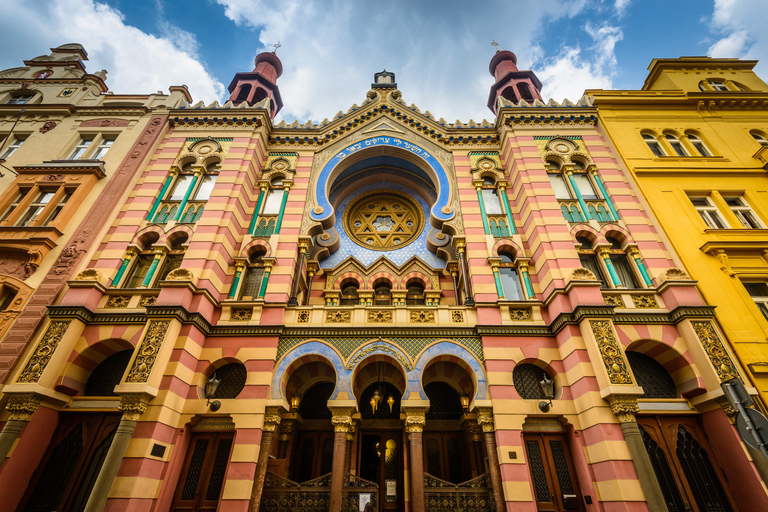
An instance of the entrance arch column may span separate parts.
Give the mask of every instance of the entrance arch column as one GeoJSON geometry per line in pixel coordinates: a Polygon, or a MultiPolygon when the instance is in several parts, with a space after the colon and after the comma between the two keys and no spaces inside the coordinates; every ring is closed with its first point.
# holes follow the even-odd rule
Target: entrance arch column
{"type": "Polygon", "coordinates": [[[424,512],[424,473],[422,433],[426,422],[425,415],[429,407],[428,401],[418,400],[421,404],[417,406],[407,405],[403,402],[402,408],[406,415],[405,424],[405,429],[408,434],[410,446],[409,445],[410,459],[410,509],[414,512],[424,512]]]}
{"type": "Polygon", "coordinates": [[[505,501],[500,469],[495,436],[493,413],[491,408],[478,408],[477,423],[482,426],[485,438],[488,457],[489,468],[494,495],[496,511],[499,512],[506,510],[505,501]]]}
{"type": "Polygon", "coordinates": [[[334,436],[330,499],[329,512],[341,512],[343,501],[343,491],[345,476],[344,471],[345,467],[347,436],[350,430],[352,423],[351,417],[355,410],[355,407],[345,406],[338,406],[332,405],[330,400],[328,407],[332,413],[332,422],[334,429],[334,436]]]}

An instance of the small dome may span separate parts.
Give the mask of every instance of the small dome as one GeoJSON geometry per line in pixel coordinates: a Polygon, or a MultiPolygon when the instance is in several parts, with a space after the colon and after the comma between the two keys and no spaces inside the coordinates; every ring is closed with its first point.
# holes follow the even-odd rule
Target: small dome
{"type": "Polygon", "coordinates": [[[516,67],[517,62],[517,58],[515,54],[509,51],[504,50],[500,51],[497,51],[494,56],[490,62],[489,69],[490,74],[494,76],[496,68],[502,61],[511,60],[513,65],[516,67]]]}
{"type": "Polygon", "coordinates": [[[281,62],[277,56],[274,52],[264,52],[256,56],[254,63],[256,68],[258,68],[259,63],[264,62],[271,64],[275,69],[277,77],[278,79],[282,74],[283,70],[281,62]]]}

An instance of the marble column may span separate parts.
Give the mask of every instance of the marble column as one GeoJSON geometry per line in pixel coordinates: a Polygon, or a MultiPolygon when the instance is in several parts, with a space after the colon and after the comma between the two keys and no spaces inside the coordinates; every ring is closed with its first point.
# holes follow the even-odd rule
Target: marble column
{"type": "Polygon", "coordinates": [[[504,494],[496,443],[494,423],[492,410],[483,408],[478,411],[477,422],[482,428],[484,434],[488,456],[489,468],[493,490],[496,512],[502,512],[506,510],[504,494]]]}
{"type": "Polygon", "coordinates": [[[354,421],[349,425],[349,430],[346,435],[346,457],[345,455],[344,473],[350,473],[351,461],[353,455],[352,451],[352,447],[355,437],[357,431],[357,427],[354,421]]]}
{"type": "Polygon", "coordinates": [[[342,408],[334,407],[332,410],[332,423],[334,427],[334,438],[330,501],[329,512],[341,512],[343,503],[343,490],[345,477],[344,470],[345,464],[346,438],[352,423],[351,415],[355,410],[351,408],[342,408]]]}
{"type": "Polygon", "coordinates": [[[424,512],[424,478],[423,445],[422,434],[425,423],[425,418],[426,408],[423,409],[406,409],[406,413],[405,428],[408,435],[409,443],[410,461],[410,510],[414,512],[424,512]]]}
{"type": "Polygon", "coordinates": [[[471,286],[471,282],[466,254],[466,242],[462,240],[455,240],[456,251],[461,271],[464,295],[464,305],[469,306],[474,306],[475,304],[473,297],[471,286]]]}
{"type": "Polygon", "coordinates": [[[643,441],[642,436],[635,415],[639,410],[637,397],[633,395],[609,395],[607,399],[613,413],[617,416],[637,474],[641,488],[645,496],[649,511],[667,511],[667,505],[643,441]]]}
{"type": "Polygon", "coordinates": [[[259,452],[257,464],[248,507],[248,512],[258,512],[263,492],[263,488],[269,459],[274,432],[281,421],[280,411],[280,407],[267,407],[265,413],[259,452]]]}
{"type": "Polygon", "coordinates": [[[0,468],[5,461],[7,455],[23,428],[30,419],[32,415],[38,408],[43,397],[34,393],[9,393],[9,400],[5,408],[11,412],[11,416],[6,422],[0,434],[0,468]]]}
{"type": "Polygon", "coordinates": [[[145,393],[121,394],[121,400],[118,408],[122,413],[122,418],[117,428],[111,444],[83,512],[102,512],[107,502],[109,492],[114,482],[134,431],[140,417],[146,410],[149,402],[153,397],[145,393]]]}

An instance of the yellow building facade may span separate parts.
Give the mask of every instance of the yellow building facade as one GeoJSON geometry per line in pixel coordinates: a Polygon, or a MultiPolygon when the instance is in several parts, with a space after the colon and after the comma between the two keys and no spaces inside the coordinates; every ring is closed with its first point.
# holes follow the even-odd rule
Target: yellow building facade
{"type": "Polygon", "coordinates": [[[748,371],[750,379],[764,401],[768,398],[768,285],[768,148],[766,108],[768,104],[768,85],[753,72],[756,61],[684,57],[679,59],[655,59],[649,67],[649,74],[641,90],[587,91],[597,107],[600,125],[622,158],[641,196],[660,225],[660,229],[681,260],[680,264],[698,281],[698,289],[708,304],[717,305],[716,316],[737,357],[748,371]]]}

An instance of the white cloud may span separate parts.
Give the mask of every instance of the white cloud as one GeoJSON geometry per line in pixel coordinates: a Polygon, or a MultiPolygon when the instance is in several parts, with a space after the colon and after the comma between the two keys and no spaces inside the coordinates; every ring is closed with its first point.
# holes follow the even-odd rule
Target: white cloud
{"type": "MultiPolygon", "coordinates": [[[[160,90],[167,91],[169,86],[187,84],[194,99],[211,101],[220,99],[224,93],[224,86],[207,72],[197,55],[197,43],[193,35],[165,24],[162,36],[151,35],[126,24],[120,12],[106,5],[88,0],[34,0],[30,1],[8,0],[0,4],[0,30],[6,42],[13,41],[14,48],[39,49],[41,54],[48,54],[48,48],[72,42],[82,43],[89,55],[88,70],[94,72],[104,68],[109,72],[107,83],[116,93],[150,93],[160,90]]],[[[3,68],[19,66],[19,61],[2,61],[3,68]]],[[[36,55],[27,55],[23,58],[31,58],[36,55]]]]}
{"type": "Polygon", "coordinates": [[[585,89],[612,89],[612,78],[615,73],[617,63],[615,53],[615,46],[623,37],[622,30],[618,27],[612,26],[605,23],[598,27],[588,23],[585,27],[585,31],[593,40],[594,44],[589,48],[593,53],[592,61],[580,47],[566,47],[555,57],[544,61],[544,66],[537,74],[544,84],[542,95],[545,99],[552,98],[558,101],[567,98],[573,101],[579,100],[585,89]]]}
{"type": "Polygon", "coordinates": [[[618,16],[621,17],[625,15],[631,1],[632,0],[615,0],[614,7],[618,16]]]}
{"type": "MultiPolygon", "coordinates": [[[[294,119],[319,121],[364,100],[375,73],[384,69],[394,72],[404,100],[449,121],[489,118],[493,115],[485,106],[493,80],[487,68],[494,51],[490,44],[494,38],[502,48],[514,51],[518,56],[520,69],[530,69],[541,49],[531,42],[546,35],[544,28],[549,22],[571,18],[584,12],[586,0],[527,0],[520,2],[494,0],[483,6],[484,16],[477,16],[477,5],[457,2],[416,2],[405,0],[391,0],[387,2],[330,0],[296,1],[242,0],[215,0],[225,8],[225,14],[238,25],[256,30],[263,50],[272,50],[269,45],[280,41],[282,45],[277,52],[285,70],[278,83],[285,105],[279,117],[290,121],[294,119]]],[[[569,96],[581,97],[583,90],[569,89],[569,96]]],[[[252,67],[251,62],[243,64],[243,69],[252,67]]]]}
{"type": "Polygon", "coordinates": [[[716,58],[735,57],[749,59],[757,59],[761,61],[754,70],[765,79],[768,74],[768,31],[766,31],[766,22],[768,22],[768,3],[764,0],[715,0],[712,18],[710,25],[712,31],[720,37],[708,50],[708,55],[716,58]]]}

